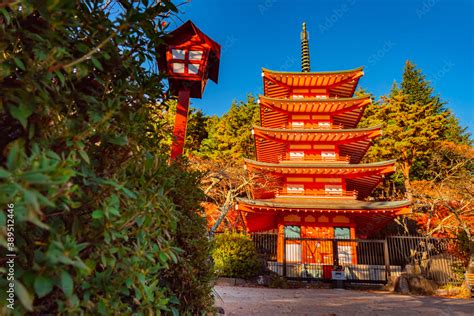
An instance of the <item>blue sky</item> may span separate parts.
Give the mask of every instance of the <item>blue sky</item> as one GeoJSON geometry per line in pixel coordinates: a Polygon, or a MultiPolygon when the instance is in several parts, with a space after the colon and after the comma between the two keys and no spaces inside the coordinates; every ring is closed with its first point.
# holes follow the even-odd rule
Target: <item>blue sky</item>
{"type": "Polygon", "coordinates": [[[233,100],[244,100],[247,93],[259,94],[262,90],[261,67],[285,71],[300,71],[300,39],[301,23],[306,21],[310,37],[311,71],[325,71],[349,69],[365,66],[365,75],[359,84],[378,97],[388,92],[394,80],[400,81],[404,64],[407,59],[412,60],[432,82],[436,92],[445,100],[464,126],[468,126],[470,132],[474,135],[474,84],[473,80],[474,24],[473,0],[341,0],[312,0],[240,0],[227,1],[209,0],[194,0],[180,7],[182,21],[192,20],[199,28],[222,46],[221,66],[218,86],[209,81],[202,100],[192,99],[191,104],[207,113],[220,115],[228,110],[233,100]]]}

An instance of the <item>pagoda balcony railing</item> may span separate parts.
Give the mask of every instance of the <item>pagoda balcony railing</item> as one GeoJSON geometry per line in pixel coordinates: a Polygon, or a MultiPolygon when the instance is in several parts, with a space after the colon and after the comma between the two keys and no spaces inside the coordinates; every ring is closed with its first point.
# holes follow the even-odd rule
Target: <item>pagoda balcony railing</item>
{"type": "Polygon", "coordinates": [[[335,124],[321,125],[317,123],[308,123],[295,125],[290,123],[285,125],[284,128],[289,129],[297,129],[295,130],[302,129],[309,129],[328,130],[337,130],[342,129],[345,127],[341,124],[335,124]]]}
{"type": "Polygon", "coordinates": [[[341,198],[356,199],[358,192],[354,190],[355,191],[335,191],[316,189],[307,189],[299,191],[295,190],[280,189],[276,191],[276,197],[294,197],[317,198],[341,198]]]}
{"type": "Polygon", "coordinates": [[[318,162],[326,164],[332,164],[330,163],[339,164],[349,164],[350,160],[350,156],[338,156],[340,155],[332,156],[323,156],[315,154],[308,154],[301,157],[291,157],[289,153],[285,155],[280,157],[280,163],[311,163],[318,162]]]}

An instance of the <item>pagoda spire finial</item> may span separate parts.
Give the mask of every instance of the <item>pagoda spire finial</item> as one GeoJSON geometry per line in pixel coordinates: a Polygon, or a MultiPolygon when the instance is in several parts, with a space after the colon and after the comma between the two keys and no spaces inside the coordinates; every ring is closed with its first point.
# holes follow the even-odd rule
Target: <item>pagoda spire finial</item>
{"type": "Polygon", "coordinates": [[[308,32],[306,30],[306,24],[304,21],[302,25],[301,40],[301,54],[302,72],[310,72],[310,63],[309,48],[308,44],[309,36],[308,32]]]}

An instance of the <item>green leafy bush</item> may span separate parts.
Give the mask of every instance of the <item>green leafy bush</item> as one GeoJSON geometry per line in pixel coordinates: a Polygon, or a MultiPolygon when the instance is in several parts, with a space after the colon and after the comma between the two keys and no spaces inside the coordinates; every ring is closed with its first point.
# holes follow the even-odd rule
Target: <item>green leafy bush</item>
{"type": "MultiPolygon", "coordinates": [[[[167,165],[167,149],[162,142],[170,137],[160,127],[164,122],[158,114],[164,112],[162,77],[145,65],[156,62],[156,46],[166,34],[162,22],[178,10],[168,1],[153,2],[144,0],[115,2],[85,1],[14,2],[0,9],[0,124],[2,131],[0,143],[0,246],[2,259],[7,249],[7,205],[14,204],[16,261],[15,265],[16,313],[91,315],[120,314],[197,314],[206,312],[211,306],[211,287],[209,283],[213,276],[209,255],[210,244],[206,237],[206,228],[199,214],[199,204],[204,195],[197,187],[199,174],[189,172],[185,162],[167,165]]],[[[0,290],[3,296],[7,285],[3,263],[0,270],[0,290]]],[[[8,311],[2,298],[0,315],[8,311]]]]}
{"type": "Polygon", "coordinates": [[[212,257],[214,261],[216,273],[220,276],[248,278],[256,276],[262,270],[262,265],[259,259],[253,242],[250,237],[247,235],[235,233],[223,233],[215,236],[214,241],[214,246],[212,252],[212,257]]]}

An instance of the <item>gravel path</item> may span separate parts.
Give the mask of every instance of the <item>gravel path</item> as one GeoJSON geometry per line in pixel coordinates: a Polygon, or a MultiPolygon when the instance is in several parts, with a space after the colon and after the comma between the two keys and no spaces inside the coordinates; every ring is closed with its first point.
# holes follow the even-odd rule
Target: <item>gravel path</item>
{"type": "Polygon", "coordinates": [[[361,315],[394,315],[408,316],[415,315],[458,316],[465,315],[474,316],[474,299],[467,300],[422,296],[409,296],[392,294],[381,292],[371,292],[336,289],[278,289],[223,286],[216,286],[215,289],[221,299],[216,298],[216,305],[224,308],[225,314],[229,316],[252,315],[266,316],[287,315],[322,315],[326,316],[361,315]]]}

